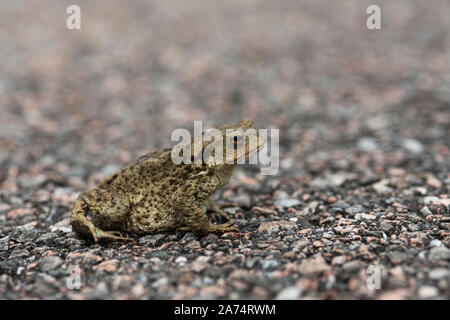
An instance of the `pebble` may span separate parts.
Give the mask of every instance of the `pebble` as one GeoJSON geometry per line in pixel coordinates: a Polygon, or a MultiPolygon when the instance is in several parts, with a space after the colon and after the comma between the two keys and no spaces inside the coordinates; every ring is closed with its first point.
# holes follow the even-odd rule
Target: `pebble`
{"type": "Polygon", "coordinates": [[[302,260],[302,261],[298,269],[298,271],[302,274],[308,275],[313,274],[325,272],[331,270],[331,267],[328,265],[320,254],[317,254],[307,259],[302,260]]]}
{"type": "Polygon", "coordinates": [[[142,237],[138,240],[139,245],[149,247],[157,247],[163,244],[164,240],[166,236],[165,234],[152,234],[154,235],[149,235],[142,237]]]}
{"type": "Polygon", "coordinates": [[[430,174],[426,174],[426,184],[431,187],[438,189],[442,187],[442,182],[435,177],[434,175],[430,174]]]}
{"type": "Polygon", "coordinates": [[[361,220],[372,221],[376,219],[376,216],[371,214],[362,213],[358,213],[355,215],[355,219],[357,220],[361,220]]]}
{"type": "Polygon", "coordinates": [[[362,262],[361,262],[358,260],[353,260],[355,261],[351,261],[344,263],[342,267],[343,269],[344,270],[348,272],[355,272],[361,269],[363,266],[362,262]]]}
{"type": "Polygon", "coordinates": [[[392,251],[387,254],[387,255],[391,263],[395,265],[400,264],[407,259],[407,255],[403,252],[396,251],[392,251]]]}
{"type": "Polygon", "coordinates": [[[276,300],[292,300],[297,299],[299,298],[301,294],[301,290],[298,288],[294,286],[290,286],[292,287],[288,287],[279,292],[276,297],[276,300]]]}
{"type": "Polygon", "coordinates": [[[187,258],[183,256],[180,256],[176,258],[175,261],[176,263],[181,265],[185,265],[187,261],[187,258]]]}
{"type": "Polygon", "coordinates": [[[441,241],[437,239],[432,239],[434,240],[430,241],[430,247],[439,247],[443,246],[442,241],[441,241]]]}
{"type": "Polygon", "coordinates": [[[246,208],[246,209],[251,207],[251,200],[250,196],[246,193],[241,193],[232,199],[235,205],[240,207],[242,208],[246,208]]]}
{"type": "Polygon", "coordinates": [[[156,280],[156,281],[152,283],[152,287],[157,288],[163,286],[164,286],[169,283],[169,281],[167,277],[163,277],[156,280]]]}
{"type": "Polygon", "coordinates": [[[432,214],[431,210],[427,207],[429,206],[425,206],[421,208],[420,212],[425,216],[431,215],[432,214]]]}
{"type": "Polygon", "coordinates": [[[0,251],[4,251],[8,250],[9,246],[9,244],[10,236],[5,236],[7,237],[0,238],[0,251]]]}
{"type": "Polygon", "coordinates": [[[273,234],[278,232],[281,230],[289,230],[296,229],[298,228],[297,223],[291,221],[279,220],[281,221],[276,221],[262,222],[258,228],[258,232],[265,232],[269,234],[273,234]]]}
{"type": "Polygon", "coordinates": [[[60,266],[63,262],[63,261],[64,260],[57,256],[47,256],[40,259],[38,264],[41,271],[46,272],[53,270],[60,266]]]}
{"type": "Polygon", "coordinates": [[[31,242],[37,238],[38,234],[38,232],[34,227],[30,226],[20,226],[13,230],[10,236],[11,239],[21,243],[30,242],[31,242]]]}
{"type": "Polygon", "coordinates": [[[392,192],[393,189],[387,185],[389,185],[389,180],[385,179],[373,184],[372,187],[378,194],[386,194],[392,192]]]}
{"type": "Polygon", "coordinates": [[[291,207],[296,206],[301,204],[301,203],[298,199],[292,198],[284,198],[282,199],[276,200],[274,203],[275,206],[286,207],[291,207]]]}
{"type": "Polygon", "coordinates": [[[337,256],[333,257],[331,264],[334,266],[335,265],[341,265],[345,263],[346,261],[346,257],[344,256],[337,256]]]}
{"type": "Polygon", "coordinates": [[[418,289],[418,294],[419,298],[423,299],[427,299],[432,298],[438,295],[439,294],[439,290],[437,288],[430,286],[423,286],[418,289]]]}
{"type": "Polygon", "coordinates": [[[447,248],[443,246],[439,246],[441,247],[434,247],[430,250],[429,257],[430,260],[435,260],[433,261],[440,260],[450,260],[450,249],[447,248]]]}
{"type": "Polygon", "coordinates": [[[94,265],[94,270],[100,271],[103,272],[112,273],[116,272],[118,268],[119,262],[117,259],[111,259],[113,260],[108,260],[104,261],[99,264],[95,266],[94,265]]]}
{"type": "Polygon", "coordinates": [[[27,249],[14,249],[9,256],[9,259],[14,259],[28,257],[30,253],[27,249]]]}
{"type": "Polygon", "coordinates": [[[54,232],[59,231],[63,233],[68,233],[72,232],[72,228],[70,222],[70,218],[66,218],[50,226],[50,231],[54,232]]]}
{"type": "Polygon", "coordinates": [[[380,229],[385,232],[389,234],[390,233],[393,231],[394,231],[395,227],[392,222],[385,220],[383,220],[380,224],[380,229]]]}
{"type": "Polygon", "coordinates": [[[435,268],[437,269],[432,269],[429,273],[429,278],[433,280],[438,280],[443,278],[450,277],[450,271],[449,269],[441,268],[435,268]]]}
{"type": "Polygon", "coordinates": [[[367,137],[364,137],[359,140],[357,145],[359,149],[363,150],[364,151],[369,152],[377,150],[379,147],[376,139],[367,137]]]}
{"type": "Polygon", "coordinates": [[[414,153],[418,154],[423,152],[425,149],[424,145],[420,142],[418,140],[412,139],[403,139],[403,141],[402,146],[407,150],[413,153],[414,153]]]}
{"type": "Polygon", "coordinates": [[[446,207],[450,206],[450,198],[446,199],[442,199],[435,196],[428,196],[423,198],[423,202],[428,205],[433,204],[438,205],[442,205],[446,207]]]}
{"type": "Polygon", "coordinates": [[[43,245],[51,245],[58,237],[59,236],[55,233],[53,232],[49,232],[44,234],[43,234],[36,239],[35,242],[36,244],[43,245]]]}
{"type": "Polygon", "coordinates": [[[260,260],[259,262],[262,267],[263,270],[272,270],[279,266],[280,264],[280,262],[276,260],[269,260],[263,259],[265,260],[260,260]]]}

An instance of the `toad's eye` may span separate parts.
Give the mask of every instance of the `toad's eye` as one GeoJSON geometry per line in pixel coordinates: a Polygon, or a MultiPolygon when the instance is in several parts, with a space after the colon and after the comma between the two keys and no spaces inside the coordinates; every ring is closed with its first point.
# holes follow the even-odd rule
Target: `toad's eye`
{"type": "Polygon", "coordinates": [[[242,136],[243,135],[239,133],[235,133],[230,136],[230,137],[233,143],[236,145],[241,143],[243,138],[242,136]]]}

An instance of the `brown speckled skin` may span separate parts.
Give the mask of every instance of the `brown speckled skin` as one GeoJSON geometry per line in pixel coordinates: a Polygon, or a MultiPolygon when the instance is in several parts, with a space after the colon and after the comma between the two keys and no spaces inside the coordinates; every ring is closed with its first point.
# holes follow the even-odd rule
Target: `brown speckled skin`
{"type": "MultiPolygon", "coordinates": [[[[178,230],[185,231],[192,231],[198,234],[217,233],[232,231],[238,231],[231,220],[225,224],[219,225],[212,224],[205,214],[206,210],[213,210],[225,215],[209,198],[216,191],[228,183],[237,164],[210,165],[202,164],[174,164],[171,159],[171,148],[150,152],[106,178],[94,189],[81,193],[74,204],[71,217],[71,223],[74,231],[79,235],[90,236],[97,242],[102,238],[113,240],[135,241],[130,238],[126,238],[116,232],[106,232],[106,230],[123,231],[139,235],[178,230]],[[92,221],[86,219],[89,211],[92,215],[92,221]]],[[[218,128],[222,132],[225,140],[225,129],[239,129],[246,130],[253,127],[252,120],[242,120],[235,125],[225,125],[218,128]]],[[[264,143],[258,139],[258,145],[254,147],[247,147],[246,156],[260,149],[264,143]]],[[[203,143],[203,148],[209,143],[203,143]]]]}

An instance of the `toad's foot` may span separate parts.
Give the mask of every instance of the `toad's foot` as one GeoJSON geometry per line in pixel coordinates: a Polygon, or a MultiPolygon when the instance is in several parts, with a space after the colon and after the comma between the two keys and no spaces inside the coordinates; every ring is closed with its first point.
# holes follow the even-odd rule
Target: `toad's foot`
{"type": "Polygon", "coordinates": [[[230,216],[223,210],[221,209],[224,208],[231,207],[235,206],[231,203],[224,203],[220,204],[214,201],[210,200],[208,200],[206,204],[206,211],[217,213],[226,220],[229,221],[231,220],[230,216]]]}
{"type": "Polygon", "coordinates": [[[238,228],[235,226],[234,225],[234,221],[232,220],[229,221],[223,224],[217,225],[211,224],[210,227],[210,232],[215,233],[235,232],[240,232],[238,228]]]}
{"type": "Polygon", "coordinates": [[[125,237],[123,236],[121,232],[117,231],[111,231],[107,232],[100,229],[96,227],[94,227],[97,238],[97,242],[94,235],[94,241],[97,243],[99,239],[104,239],[112,241],[117,241],[132,242],[134,246],[135,244],[136,246],[136,242],[133,238],[125,237]]]}

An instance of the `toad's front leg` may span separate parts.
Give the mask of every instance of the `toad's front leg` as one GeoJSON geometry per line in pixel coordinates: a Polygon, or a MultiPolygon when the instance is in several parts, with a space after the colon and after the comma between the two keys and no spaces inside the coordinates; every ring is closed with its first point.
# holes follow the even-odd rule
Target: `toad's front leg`
{"type": "Polygon", "coordinates": [[[230,222],[231,221],[232,221],[231,217],[221,208],[233,207],[234,205],[231,203],[226,203],[220,204],[212,200],[208,200],[204,202],[202,208],[206,213],[211,212],[217,213],[218,214],[226,220],[230,222]]]}
{"type": "Polygon", "coordinates": [[[194,204],[188,205],[187,206],[185,202],[183,207],[177,209],[177,212],[182,215],[182,225],[176,230],[183,231],[191,231],[197,234],[201,235],[205,235],[209,233],[239,232],[239,229],[235,226],[233,221],[231,220],[226,223],[218,225],[211,223],[203,210],[199,207],[194,204]]]}

